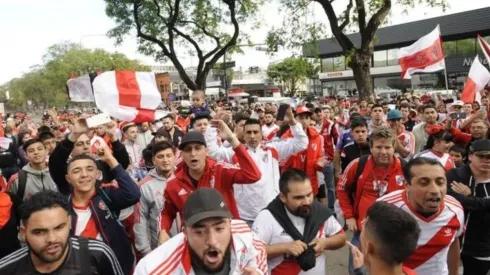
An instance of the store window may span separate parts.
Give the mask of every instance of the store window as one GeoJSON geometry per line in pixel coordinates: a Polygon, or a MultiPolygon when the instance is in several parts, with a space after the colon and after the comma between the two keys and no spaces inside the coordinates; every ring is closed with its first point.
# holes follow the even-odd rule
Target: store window
{"type": "MultiPolygon", "coordinates": [[[[478,55],[479,54],[483,54],[483,51],[479,43],[478,42],[476,46],[477,50],[478,55]]],[[[488,37],[483,37],[484,40],[488,43],[490,43],[490,36],[486,36],[488,37]]]]}
{"type": "Polygon", "coordinates": [[[387,51],[387,59],[388,66],[391,66],[398,65],[398,61],[397,54],[398,49],[391,49],[387,51]]]}
{"type": "Polygon", "coordinates": [[[474,38],[471,38],[467,39],[457,40],[457,55],[460,56],[474,56],[475,54],[475,44],[476,40],[474,38]]]}
{"type": "Polygon", "coordinates": [[[420,74],[412,75],[412,79],[411,83],[414,90],[418,90],[423,92],[425,90],[432,90],[445,89],[445,81],[444,74],[442,71],[440,72],[428,74],[420,74]]]}
{"type": "Polygon", "coordinates": [[[387,51],[375,51],[373,55],[373,63],[374,67],[380,67],[387,66],[387,51]]]}
{"type": "Polygon", "coordinates": [[[445,41],[447,42],[443,42],[443,48],[445,55],[445,57],[452,57],[457,56],[457,45],[456,41],[445,41]]]}
{"type": "Polygon", "coordinates": [[[334,61],[333,63],[333,58],[325,58],[323,59],[322,60],[322,72],[331,72],[333,71],[333,67],[334,61]]]}
{"type": "Polygon", "coordinates": [[[335,57],[334,60],[334,71],[344,71],[346,69],[345,62],[345,57],[343,56],[339,56],[341,57],[335,57]]]}
{"type": "Polygon", "coordinates": [[[411,81],[407,79],[402,79],[398,76],[393,76],[389,77],[375,77],[373,83],[374,81],[374,89],[376,93],[376,94],[389,93],[397,92],[401,92],[402,89],[411,87],[411,81]]]}

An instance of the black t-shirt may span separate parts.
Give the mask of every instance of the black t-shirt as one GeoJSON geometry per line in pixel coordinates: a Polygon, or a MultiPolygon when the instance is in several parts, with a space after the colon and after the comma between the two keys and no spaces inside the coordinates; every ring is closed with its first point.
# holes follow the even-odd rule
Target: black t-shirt
{"type": "MultiPolygon", "coordinates": [[[[19,275],[17,274],[27,275],[48,274],[53,275],[87,275],[82,273],[82,261],[81,254],[79,237],[72,237],[69,241],[68,252],[64,262],[57,269],[50,273],[41,273],[36,270],[31,260],[29,249],[30,248],[26,247],[20,249],[6,257],[0,260],[0,275],[19,275]]],[[[100,241],[90,239],[92,240],[88,240],[88,251],[90,263],[89,272],[93,275],[124,275],[124,274],[116,257],[111,249],[107,245],[100,241]]]]}
{"type": "Polygon", "coordinates": [[[406,131],[410,131],[411,132],[416,123],[413,120],[409,119],[408,121],[404,123],[406,131]]]}

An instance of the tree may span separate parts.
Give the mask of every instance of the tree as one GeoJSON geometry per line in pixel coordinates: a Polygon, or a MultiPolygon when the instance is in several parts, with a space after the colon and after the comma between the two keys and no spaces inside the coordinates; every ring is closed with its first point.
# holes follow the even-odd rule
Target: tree
{"type": "Polygon", "coordinates": [[[43,64],[31,67],[30,71],[19,78],[11,80],[7,85],[12,99],[10,103],[14,106],[26,106],[26,101],[30,100],[34,107],[62,106],[68,102],[68,97],[66,91],[66,83],[71,75],[82,75],[90,72],[114,70],[127,70],[150,71],[150,67],[141,65],[138,61],[131,60],[122,54],[118,53],[110,53],[100,49],[93,50],[81,48],[78,44],[64,42],[49,47],[46,53],[43,57],[43,64]]]}
{"type": "Polygon", "coordinates": [[[269,65],[267,72],[268,77],[275,80],[280,82],[286,92],[291,95],[295,95],[298,91],[301,85],[304,84],[306,79],[310,78],[318,72],[318,67],[316,67],[311,63],[307,60],[303,58],[299,58],[291,57],[292,58],[287,58],[282,61],[281,62],[269,65]]]}
{"type": "Polygon", "coordinates": [[[175,66],[181,78],[188,88],[193,90],[206,88],[206,77],[217,62],[228,51],[239,50],[235,45],[249,37],[239,29],[241,25],[251,23],[253,28],[258,27],[256,15],[263,0],[163,0],[104,0],[107,4],[106,13],[109,17],[115,20],[116,26],[109,32],[109,36],[115,37],[117,43],[122,42],[125,35],[131,34],[135,28],[139,46],[139,51],[144,54],[152,56],[159,61],[169,59],[175,66]],[[195,79],[188,75],[179,57],[183,49],[196,55],[198,59],[197,72],[195,79]],[[208,45],[214,45],[207,50],[208,45]]]}
{"type": "MultiPolygon", "coordinates": [[[[321,8],[325,12],[333,36],[339,44],[346,59],[347,64],[353,71],[354,77],[361,99],[374,98],[373,84],[370,72],[371,60],[374,51],[375,35],[379,27],[387,21],[392,7],[392,0],[346,0],[343,12],[337,13],[332,5],[339,2],[334,0],[279,0],[287,13],[282,29],[271,31],[268,38],[269,46],[278,43],[288,42],[287,44],[295,46],[308,44],[309,51],[314,51],[318,48],[316,41],[325,34],[322,30],[327,29],[318,22],[302,25],[303,16],[308,16],[311,4],[321,8]],[[360,45],[356,45],[347,35],[349,31],[359,32],[361,37],[360,45]],[[303,31],[298,30],[301,26],[303,31]]],[[[447,7],[447,0],[398,0],[397,3],[407,8],[422,7],[424,4],[431,7],[441,7],[444,11],[447,7]]]]}

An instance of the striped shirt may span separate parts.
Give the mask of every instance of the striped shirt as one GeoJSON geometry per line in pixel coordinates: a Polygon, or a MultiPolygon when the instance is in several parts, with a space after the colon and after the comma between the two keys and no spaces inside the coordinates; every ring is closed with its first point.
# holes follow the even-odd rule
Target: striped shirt
{"type": "MultiPolygon", "coordinates": [[[[122,275],[124,274],[116,257],[110,247],[98,240],[88,240],[88,249],[90,256],[90,261],[91,265],[88,269],[92,275],[122,275]]],[[[40,274],[33,265],[29,251],[29,247],[24,247],[1,259],[0,262],[0,274],[4,275],[25,274],[40,274]]],[[[64,261],[57,269],[49,273],[51,275],[81,275],[82,271],[81,267],[82,263],[80,246],[79,237],[70,237],[68,245],[68,252],[64,261]]]]}

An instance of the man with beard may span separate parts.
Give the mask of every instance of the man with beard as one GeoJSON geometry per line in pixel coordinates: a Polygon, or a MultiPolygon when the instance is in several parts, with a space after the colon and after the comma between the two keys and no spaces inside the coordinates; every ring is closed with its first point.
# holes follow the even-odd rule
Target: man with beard
{"type": "Polygon", "coordinates": [[[460,246],[459,237],[463,234],[465,226],[463,208],[457,200],[450,196],[446,195],[447,183],[444,167],[437,160],[421,157],[412,159],[404,168],[406,183],[405,190],[399,190],[386,195],[378,200],[387,202],[398,207],[407,212],[417,220],[421,231],[416,250],[403,264],[412,269],[419,275],[458,275],[460,246]]]}
{"type": "Polygon", "coordinates": [[[266,247],[269,269],[272,275],[281,274],[326,274],[324,250],[337,250],[345,245],[346,237],[340,225],[335,218],[332,211],[314,199],[312,186],[304,171],[297,169],[289,169],[282,174],[280,180],[280,194],[263,210],[258,215],[252,227],[255,234],[266,243],[266,247]]]}
{"type": "Polygon", "coordinates": [[[189,195],[183,210],[184,227],[183,232],[175,236],[165,243],[157,248],[138,263],[134,275],[161,274],[171,274],[175,275],[186,274],[217,274],[221,275],[236,274],[246,274],[250,275],[267,274],[267,262],[264,243],[255,237],[245,222],[231,219],[232,215],[228,209],[225,200],[218,190],[211,188],[200,188],[189,195]]]}
{"type": "Polygon", "coordinates": [[[66,198],[59,193],[52,191],[43,191],[34,195],[22,205],[19,210],[22,223],[20,234],[26,242],[27,246],[18,250],[0,260],[0,274],[4,275],[25,274],[41,274],[64,275],[93,274],[122,275],[124,274],[114,253],[104,242],[77,237],[70,237],[70,221],[69,208],[66,198]]]}
{"type": "Polygon", "coordinates": [[[273,139],[278,131],[279,131],[279,126],[275,123],[274,122],[275,118],[273,113],[269,111],[265,113],[264,118],[264,125],[262,125],[262,134],[264,138],[264,141],[269,141],[273,139]]]}
{"type": "Polygon", "coordinates": [[[481,118],[477,118],[472,121],[470,128],[469,133],[462,133],[459,129],[452,127],[451,121],[452,121],[449,115],[447,120],[446,127],[451,133],[453,137],[453,142],[458,145],[465,147],[468,150],[471,143],[477,140],[486,139],[488,135],[488,124],[485,120],[481,118]]]}
{"type": "Polygon", "coordinates": [[[173,175],[175,164],[175,149],[169,141],[163,141],[155,144],[152,149],[152,162],[155,168],[150,171],[148,175],[139,182],[141,195],[140,202],[136,205],[135,212],[135,222],[134,227],[136,252],[142,256],[146,255],[158,246],[158,234],[160,230],[159,217],[164,204],[163,194],[166,187],[167,179],[173,175]]]}
{"type": "Polygon", "coordinates": [[[149,126],[149,124],[148,122],[144,122],[140,124],[138,124],[138,130],[136,142],[140,147],[145,148],[151,141],[153,137],[152,136],[152,132],[149,126]]]}
{"type": "Polygon", "coordinates": [[[163,118],[163,128],[169,133],[172,138],[172,143],[173,141],[174,146],[178,146],[184,134],[179,128],[175,126],[175,123],[173,115],[169,114],[163,118]]]}

